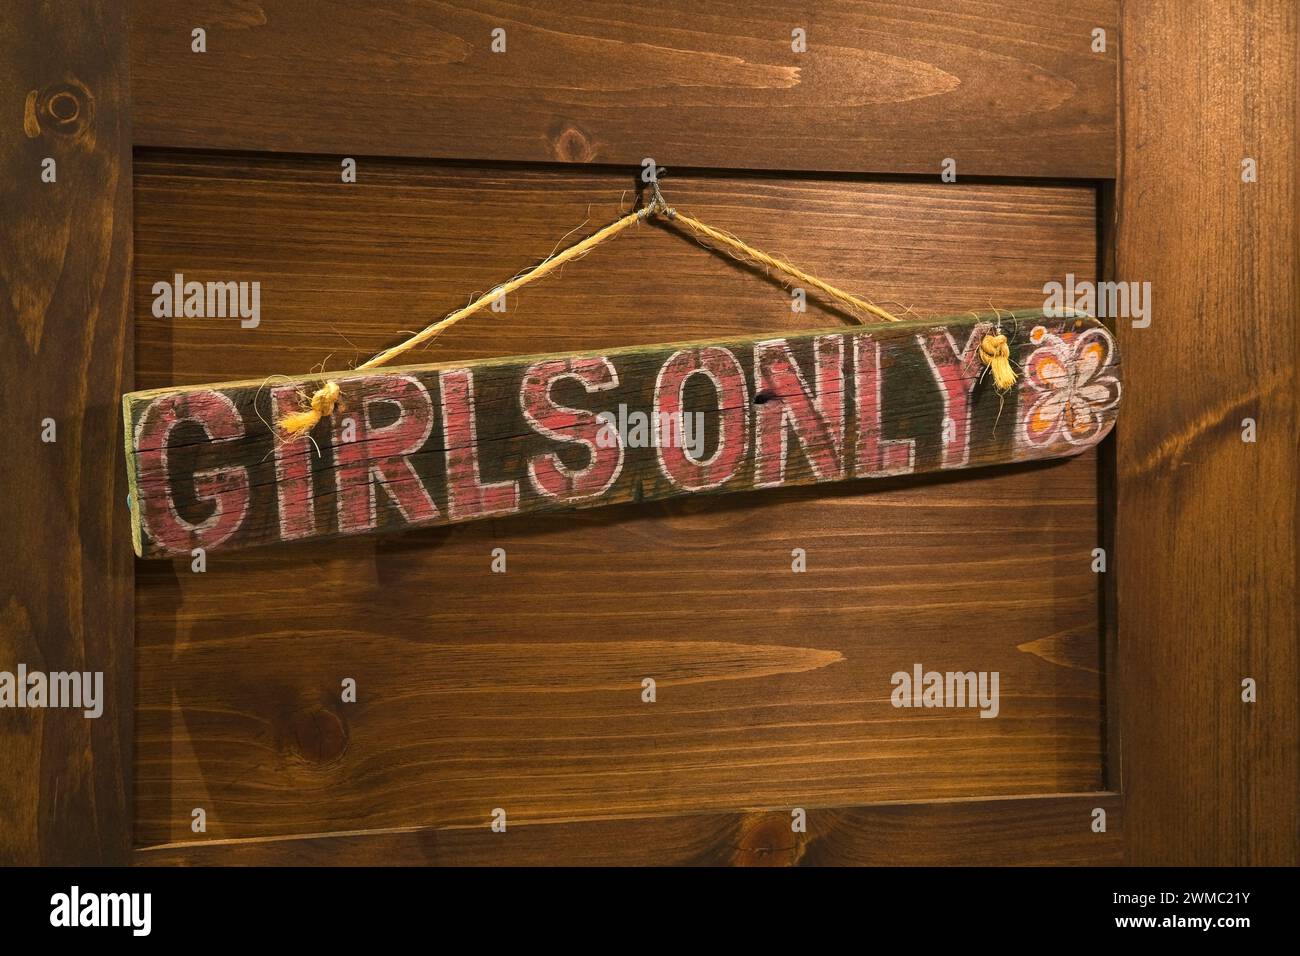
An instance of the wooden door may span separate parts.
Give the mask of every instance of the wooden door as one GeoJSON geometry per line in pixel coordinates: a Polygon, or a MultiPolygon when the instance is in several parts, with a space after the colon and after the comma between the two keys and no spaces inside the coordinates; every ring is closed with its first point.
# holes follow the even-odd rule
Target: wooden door
{"type": "MultiPolygon", "coordinates": [[[[1158,93],[1186,77],[1156,64],[1203,50],[1176,30],[1172,4],[1091,2],[765,5],[738,20],[728,4],[634,5],[175,3],[136,0],[130,11],[46,24],[65,44],[15,60],[4,96],[30,101],[21,161],[53,151],[75,199],[23,199],[51,236],[31,268],[6,267],[18,332],[4,379],[43,382],[6,398],[63,419],[60,443],[6,463],[16,584],[2,614],[9,656],[100,665],[110,676],[109,717],[88,727],[59,713],[0,729],[0,752],[41,768],[18,786],[0,856],[21,860],[162,863],[575,863],[900,864],[1284,861],[1297,852],[1285,787],[1295,739],[1295,649],[1261,637],[1295,632],[1293,606],[1260,597],[1249,613],[1209,596],[1209,565],[1161,547],[1190,518],[1201,536],[1233,522],[1232,562],[1214,572],[1266,590],[1294,585],[1294,443],[1293,355],[1270,344],[1294,325],[1292,288],[1219,262],[1223,304],[1254,293],[1277,307],[1275,323],[1239,343],[1235,359],[1190,374],[1195,297],[1169,292],[1154,333],[1114,322],[1133,377],[1116,438],[1075,459],[918,479],[891,479],[494,521],[364,540],[312,542],[212,555],[205,565],[130,559],[116,403],[124,391],[349,367],[634,207],[644,161],[668,167],[663,187],[675,205],[895,309],[925,315],[1042,303],[1045,282],[1158,277],[1171,288],[1142,140],[1121,131],[1121,91],[1142,88],[1133,122],[1157,125],[1171,154],[1187,128],[1158,93]],[[1216,753],[1241,745],[1267,768],[1225,799],[1245,818],[1189,820],[1173,807],[1227,787],[1203,765],[1177,770],[1161,738],[1188,719],[1216,753]],[[1207,718],[1161,678],[1188,621],[1167,602],[1196,609],[1207,648],[1183,681],[1209,694],[1258,671],[1293,690],[1207,718]],[[914,668],[998,674],[997,712],[894,707],[891,676],[914,668]],[[258,322],[159,317],[153,286],[175,278],[259,284],[258,322]],[[1269,519],[1251,524],[1194,503],[1208,480],[1269,487],[1269,519]],[[1250,460],[1221,436],[1184,472],[1201,436],[1262,404],[1265,428],[1250,460]],[[1256,394],[1239,381],[1267,355],[1266,386],[1256,394]],[[91,823],[70,833],[58,823],[72,805],[91,823]],[[98,306],[87,333],[85,289],[98,306]]],[[[799,312],[781,281],[649,222],[435,340],[428,362],[822,328],[847,318],[812,294],[799,312]]],[[[1247,57],[1241,78],[1213,95],[1225,111],[1256,81],[1277,83],[1279,54],[1294,53],[1295,15],[1274,4],[1269,48],[1246,46],[1245,28],[1206,8],[1198,25],[1247,57]]],[[[1242,193],[1232,182],[1212,194],[1283,249],[1293,180],[1242,193]]],[[[1286,155],[1286,90],[1276,120],[1238,131],[1281,169],[1286,155]]]]}

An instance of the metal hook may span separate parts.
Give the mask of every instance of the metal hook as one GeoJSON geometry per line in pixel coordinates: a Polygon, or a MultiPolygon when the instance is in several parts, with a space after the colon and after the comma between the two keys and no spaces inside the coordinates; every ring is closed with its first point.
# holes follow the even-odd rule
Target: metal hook
{"type": "Polygon", "coordinates": [[[659,178],[667,172],[666,168],[658,167],[655,173],[655,178],[651,180],[652,196],[651,200],[647,207],[647,216],[652,215],[656,209],[660,209],[669,220],[675,218],[676,211],[666,203],[660,189],[659,178]]]}

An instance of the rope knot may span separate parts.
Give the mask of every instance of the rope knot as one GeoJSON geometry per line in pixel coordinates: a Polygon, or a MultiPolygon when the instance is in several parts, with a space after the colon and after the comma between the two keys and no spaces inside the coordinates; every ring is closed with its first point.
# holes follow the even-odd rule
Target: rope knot
{"type": "MultiPolygon", "coordinates": [[[[652,217],[657,213],[661,213],[670,220],[676,219],[677,211],[666,203],[657,180],[651,180],[652,196],[648,203],[643,207],[642,212],[646,218],[652,217]]],[[[666,170],[661,167],[658,174],[662,175],[666,170]]]]}
{"type": "Polygon", "coordinates": [[[985,334],[980,342],[979,350],[981,361],[991,370],[996,390],[1001,393],[1007,391],[1015,385],[1017,377],[1010,363],[1010,353],[1006,336],[1000,332],[996,334],[985,334]]]}
{"type": "Polygon", "coordinates": [[[336,382],[328,381],[311,396],[309,407],[286,416],[280,421],[280,428],[289,439],[295,439],[310,433],[321,419],[331,415],[340,401],[340,389],[336,382]]]}

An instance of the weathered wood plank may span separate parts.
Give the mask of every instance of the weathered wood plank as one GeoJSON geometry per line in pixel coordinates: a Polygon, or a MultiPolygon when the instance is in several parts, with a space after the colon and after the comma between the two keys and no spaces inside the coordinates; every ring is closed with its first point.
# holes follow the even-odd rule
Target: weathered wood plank
{"type": "Polygon", "coordinates": [[[86,718],[82,708],[11,709],[12,697],[0,711],[0,865],[125,863],[131,839],[130,777],[133,711],[133,587],[119,430],[119,393],[132,382],[132,330],[129,307],[132,260],[132,172],[125,5],[18,0],[0,16],[0,100],[5,122],[0,147],[0,402],[12,417],[0,471],[0,671],[14,674],[24,663],[30,671],[102,676],[98,717],[86,718]]]}
{"type": "Polygon", "coordinates": [[[138,0],[133,5],[132,75],[139,144],[151,146],[529,162],[602,163],[637,167],[645,156],[669,166],[939,174],[943,159],[954,158],[960,175],[1102,178],[1114,176],[1118,0],[924,0],[749,4],[671,0],[650,6],[625,0],[518,5],[485,0],[449,4],[425,0],[257,2],[138,0]],[[206,30],[206,52],[192,53],[191,31],[206,30]],[[792,49],[795,28],[806,31],[806,52],[792,49]],[[1093,50],[1095,29],[1107,31],[1105,51],[1093,50]],[[504,30],[505,50],[493,52],[495,29],[504,30]]]}
{"type": "Polygon", "coordinates": [[[335,375],[342,406],[317,424],[309,439],[285,436],[280,425],[322,381],[251,382],[127,394],[123,399],[137,554],[153,557],[230,547],[398,530],[516,514],[972,467],[1077,454],[1106,436],[1114,422],[1121,390],[1119,358],[1108,330],[1093,319],[1055,317],[1038,310],[998,317],[986,314],[758,339],[639,347],[577,356],[532,356],[335,375]],[[982,340],[1001,329],[1023,371],[1007,394],[998,394],[978,355],[982,340]]]}

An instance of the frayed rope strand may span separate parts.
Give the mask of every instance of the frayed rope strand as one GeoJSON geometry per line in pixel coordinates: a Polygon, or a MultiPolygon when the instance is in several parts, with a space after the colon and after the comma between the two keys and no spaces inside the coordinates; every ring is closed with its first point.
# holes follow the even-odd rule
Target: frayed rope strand
{"type": "Polygon", "coordinates": [[[339,401],[340,387],[334,381],[328,381],[311,396],[309,408],[285,416],[280,423],[280,428],[288,438],[295,438],[307,435],[311,432],[322,418],[331,415],[339,401]]]}
{"type": "MultiPolygon", "coordinates": [[[[901,321],[898,317],[884,309],[816,278],[790,263],[767,254],[730,235],[677,211],[666,204],[656,184],[653,197],[642,209],[623,217],[478,298],[465,307],[428,326],[401,343],[379,353],[355,368],[359,371],[378,367],[428,341],[459,321],[476,313],[496,299],[548,274],[568,262],[577,258],[636,223],[660,212],[670,221],[679,222],[689,230],[717,245],[728,248],[748,259],[779,271],[804,284],[809,285],[851,308],[884,320],[901,321]]],[[[305,436],[324,418],[332,414],[340,400],[340,389],[336,382],[328,381],[311,396],[308,407],[284,417],[279,426],[287,440],[305,436]]],[[[1005,373],[994,367],[995,383],[1001,383],[1005,374],[1013,384],[1016,377],[1004,360],[1005,373]]],[[[1006,355],[1005,337],[1002,337],[1002,352],[1006,355]]]]}

